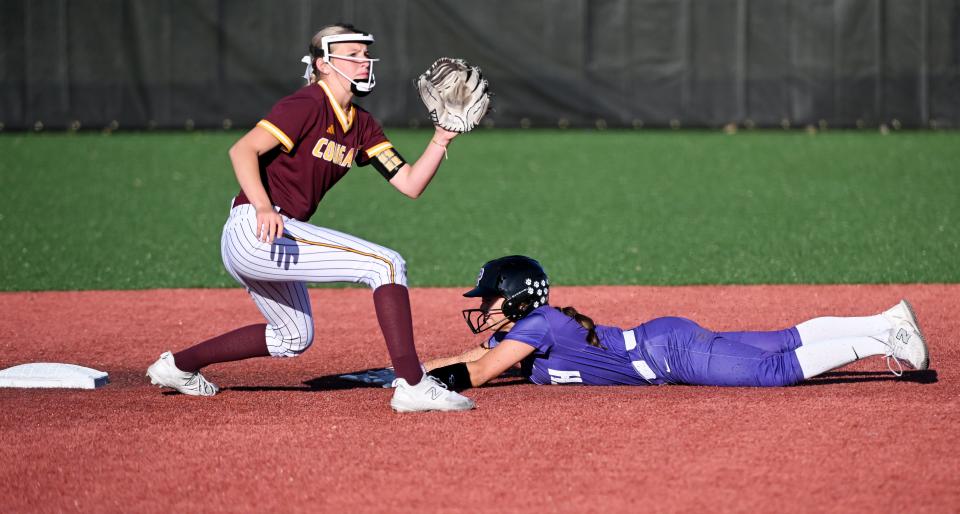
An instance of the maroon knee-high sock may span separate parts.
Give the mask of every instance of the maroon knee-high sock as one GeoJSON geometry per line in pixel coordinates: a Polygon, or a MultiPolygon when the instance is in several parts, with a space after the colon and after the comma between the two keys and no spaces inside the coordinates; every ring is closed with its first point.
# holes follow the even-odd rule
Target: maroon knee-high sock
{"type": "Polygon", "coordinates": [[[181,371],[194,372],[210,364],[240,360],[255,357],[270,356],[266,346],[265,333],[266,324],[257,324],[240,328],[194,345],[173,355],[175,364],[181,371]]]}
{"type": "Polygon", "coordinates": [[[403,378],[411,385],[418,384],[424,374],[415,348],[408,289],[404,286],[397,284],[386,284],[374,290],[374,302],[378,320],[392,361],[395,373],[398,378],[403,378]]]}

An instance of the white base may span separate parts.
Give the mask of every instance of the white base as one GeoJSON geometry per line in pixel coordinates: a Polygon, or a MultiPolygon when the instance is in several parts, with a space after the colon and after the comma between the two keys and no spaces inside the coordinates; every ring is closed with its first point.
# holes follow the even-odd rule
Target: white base
{"type": "Polygon", "coordinates": [[[77,365],[61,363],[28,363],[5,369],[0,372],[0,387],[31,388],[67,388],[94,389],[106,385],[108,381],[108,373],[77,365]]]}

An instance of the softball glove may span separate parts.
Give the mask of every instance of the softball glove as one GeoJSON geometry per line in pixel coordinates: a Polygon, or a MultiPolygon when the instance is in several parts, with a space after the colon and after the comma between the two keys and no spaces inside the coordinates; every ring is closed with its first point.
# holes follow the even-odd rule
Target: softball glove
{"type": "Polygon", "coordinates": [[[483,79],[480,69],[461,59],[439,58],[415,82],[420,96],[429,113],[432,123],[444,129],[459,133],[468,132],[477,126],[487,111],[490,100],[487,80],[483,79]]]}

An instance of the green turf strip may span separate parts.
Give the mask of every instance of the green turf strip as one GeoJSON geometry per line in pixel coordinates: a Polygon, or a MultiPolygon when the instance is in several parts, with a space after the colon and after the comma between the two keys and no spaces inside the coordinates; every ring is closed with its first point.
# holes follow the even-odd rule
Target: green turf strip
{"type": "MultiPolygon", "coordinates": [[[[858,283],[960,282],[960,133],[898,132],[885,136],[872,132],[743,132],[733,135],[711,132],[627,131],[479,131],[456,140],[438,176],[420,199],[412,202],[394,190],[371,168],[355,168],[326,198],[311,222],[357,235],[393,248],[406,257],[412,286],[466,286],[485,260],[513,252],[539,257],[557,284],[858,283]]],[[[0,134],[0,278],[0,290],[125,289],[133,288],[235,286],[220,262],[219,239],[229,200],[237,190],[226,152],[240,132],[156,133],[0,134]]],[[[388,134],[407,159],[415,159],[430,137],[426,131],[388,130],[388,134]]]]}

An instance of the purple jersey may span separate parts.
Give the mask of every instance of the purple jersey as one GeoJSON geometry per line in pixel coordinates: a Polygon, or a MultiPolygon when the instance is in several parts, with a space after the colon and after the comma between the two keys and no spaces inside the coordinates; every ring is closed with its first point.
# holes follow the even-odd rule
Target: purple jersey
{"type": "Polygon", "coordinates": [[[596,333],[604,348],[593,347],[586,342],[587,331],[576,321],[551,306],[541,306],[516,323],[506,335],[497,337],[511,339],[534,346],[535,352],[523,362],[523,372],[531,382],[538,384],[560,384],[571,383],[593,385],[644,385],[649,383],[634,369],[632,361],[638,359],[628,354],[622,330],[615,327],[596,325],[596,333]]]}
{"type": "Polygon", "coordinates": [[[495,334],[489,341],[489,348],[506,338],[531,345],[535,350],[522,364],[524,375],[537,384],[638,385],[670,383],[731,386],[779,386],[795,384],[803,380],[803,374],[793,350],[802,345],[796,328],[764,332],[712,332],[685,318],[667,317],[654,319],[626,332],[616,327],[597,325],[596,332],[603,348],[593,347],[586,342],[587,331],[577,322],[551,306],[546,305],[538,308],[515,324],[509,332],[495,334]]]}
{"type": "MultiPolygon", "coordinates": [[[[321,199],[349,170],[354,162],[364,166],[376,155],[392,147],[379,124],[368,112],[352,104],[348,112],[343,111],[323,81],[307,86],[280,100],[257,125],[271,133],[280,143],[278,147],[260,157],[261,179],[273,204],[279,207],[284,215],[306,222],[314,214],[321,199]]],[[[233,206],[250,203],[242,191],[233,206]]]]}

